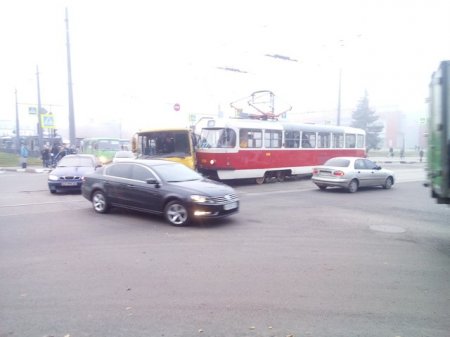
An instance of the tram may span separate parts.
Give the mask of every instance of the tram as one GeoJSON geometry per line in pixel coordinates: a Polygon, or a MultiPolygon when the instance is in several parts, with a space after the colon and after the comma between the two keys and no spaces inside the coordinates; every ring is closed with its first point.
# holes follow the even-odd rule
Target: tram
{"type": "Polygon", "coordinates": [[[255,179],[256,183],[261,184],[270,180],[282,181],[287,178],[300,175],[310,175],[314,166],[320,165],[330,158],[338,156],[366,156],[365,143],[365,131],[357,128],[338,126],[296,123],[267,118],[260,119],[230,118],[228,119],[212,119],[208,121],[207,126],[202,128],[196,150],[197,164],[197,170],[204,175],[218,180],[245,179],[255,179]]]}

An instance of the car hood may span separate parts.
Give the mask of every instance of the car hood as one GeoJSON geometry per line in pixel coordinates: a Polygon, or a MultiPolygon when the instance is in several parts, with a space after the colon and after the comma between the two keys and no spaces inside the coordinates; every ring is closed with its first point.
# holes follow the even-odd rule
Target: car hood
{"type": "Polygon", "coordinates": [[[64,176],[84,176],[87,174],[94,172],[96,170],[92,167],[58,167],[56,168],[50,172],[51,175],[64,176]]]}
{"type": "Polygon", "coordinates": [[[214,197],[215,196],[222,196],[226,194],[235,194],[234,189],[224,184],[214,181],[206,179],[191,181],[177,182],[171,182],[170,184],[174,186],[178,186],[191,191],[191,193],[196,194],[210,196],[214,197]]]}

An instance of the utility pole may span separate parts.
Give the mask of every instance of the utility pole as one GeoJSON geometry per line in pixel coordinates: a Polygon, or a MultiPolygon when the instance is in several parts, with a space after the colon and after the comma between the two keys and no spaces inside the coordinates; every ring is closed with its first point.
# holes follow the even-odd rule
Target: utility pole
{"type": "Polygon", "coordinates": [[[19,153],[20,145],[20,134],[19,117],[18,100],[17,89],[15,89],[15,98],[16,120],[16,126],[15,130],[16,136],[16,151],[18,151],[19,153]]]}
{"type": "Polygon", "coordinates": [[[67,53],[67,60],[68,82],[68,89],[69,111],[69,133],[70,143],[72,146],[76,146],[75,121],[74,113],[73,96],[72,84],[71,65],[70,44],[69,37],[69,27],[68,10],[69,9],[65,8],[66,35],[67,53]]]}
{"type": "Polygon", "coordinates": [[[36,68],[37,88],[38,102],[37,115],[38,121],[37,126],[39,145],[39,149],[41,149],[43,144],[43,133],[41,125],[41,112],[42,108],[41,103],[40,89],[39,72],[38,67],[36,64],[36,68]]]}
{"type": "Polygon", "coordinates": [[[342,73],[342,68],[340,68],[339,71],[339,75],[338,92],[338,98],[337,115],[337,126],[340,126],[341,112],[341,91],[342,73]]]}

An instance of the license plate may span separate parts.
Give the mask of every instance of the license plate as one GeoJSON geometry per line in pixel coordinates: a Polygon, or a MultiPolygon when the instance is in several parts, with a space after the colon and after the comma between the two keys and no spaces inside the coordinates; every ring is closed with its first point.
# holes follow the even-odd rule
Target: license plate
{"type": "Polygon", "coordinates": [[[236,206],[238,205],[237,202],[232,202],[224,205],[224,210],[230,210],[238,207],[236,206]]]}
{"type": "Polygon", "coordinates": [[[77,184],[77,182],[63,182],[62,181],[61,186],[76,186],[77,184]]]}

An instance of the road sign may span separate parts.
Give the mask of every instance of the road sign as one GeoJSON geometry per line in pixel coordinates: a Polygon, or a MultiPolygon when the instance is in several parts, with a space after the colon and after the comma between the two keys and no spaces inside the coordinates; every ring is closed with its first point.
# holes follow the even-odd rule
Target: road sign
{"type": "Polygon", "coordinates": [[[180,109],[180,104],[179,103],[175,103],[173,107],[175,111],[179,111],[180,109]]]}
{"type": "Polygon", "coordinates": [[[50,129],[54,128],[54,119],[53,115],[49,115],[47,114],[45,115],[41,115],[41,127],[44,128],[50,129]]]}

